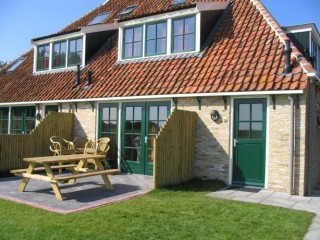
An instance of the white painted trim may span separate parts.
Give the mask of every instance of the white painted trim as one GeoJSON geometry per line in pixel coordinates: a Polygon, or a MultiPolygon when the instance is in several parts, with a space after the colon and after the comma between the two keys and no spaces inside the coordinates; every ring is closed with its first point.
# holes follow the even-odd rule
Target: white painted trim
{"type": "Polygon", "coordinates": [[[33,41],[32,39],[31,44],[32,44],[36,46],[50,43],[59,41],[66,40],[73,38],[76,38],[84,36],[84,33],[80,32],[75,32],[63,35],[52,37],[36,41],[33,41]]]}
{"type": "Polygon", "coordinates": [[[171,53],[172,45],[172,20],[171,18],[167,20],[167,49],[166,53],[171,53]]]}
{"type": "Polygon", "coordinates": [[[12,126],[11,127],[12,123],[12,119],[11,115],[12,111],[12,107],[10,105],[9,110],[8,115],[9,113],[8,119],[9,123],[8,121],[8,134],[10,134],[12,126]]]}
{"type": "Polygon", "coordinates": [[[117,30],[118,28],[118,26],[114,24],[96,24],[98,25],[93,25],[83,26],[81,29],[81,33],[85,34],[92,33],[107,31],[117,30]]]}
{"type": "Polygon", "coordinates": [[[186,16],[190,15],[194,15],[200,12],[195,8],[191,8],[189,9],[188,9],[177,11],[160,14],[146,17],[137,19],[130,20],[122,22],[119,22],[117,25],[120,27],[127,27],[135,25],[139,25],[148,23],[152,22],[156,22],[166,20],[170,18],[177,18],[186,16]]]}
{"type": "MultiPolygon", "coordinates": [[[[86,57],[86,36],[88,35],[84,35],[83,38],[82,49],[83,47],[82,52],[82,62],[81,66],[84,68],[85,67],[86,57]]],[[[67,54],[65,55],[68,55],[68,51],[67,54]]]]}
{"type": "Polygon", "coordinates": [[[121,136],[121,126],[122,118],[121,120],[122,112],[122,102],[119,102],[118,109],[118,144],[117,142],[118,146],[117,152],[118,154],[118,160],[117,158],[118,165],[117,163],[118,167],[118,169],[121,173],[121,139],[122,141],[121,136]]]}
{"type": "Polygon", "coordinates": [[[152,100],[172,98],[177,98],[200,97],[204,97],[227,96],[236,96],[249,97],[269,95],[298,94],[302,94],[305,92],[302,90],[289,90],[287,91],[264,91],[242,92],[229,92],[209,93],[187,94],[179,94],[157,95],[136,96],[130,97],[110,97],[98,98],[76,99],[58,100],[38,101],[20,102],[16,102],[0,103],[0,106],[27,105],[39,103],[50,104],[77,102],[85,102],[94,101],[103,102],[101,101],[110,102],[126,101],[139,100],[152,100]]]}
{"type": "Polygon", "coordinates": [[[265,181],[264,188],[267,189],[268,189],[269,173],[269,156],[270,132],[270,96],[268,96],[267,99],[267,104],[266,115],[267,113],[266,120],[266,141],[265,164],[265,181]]]}
{"type": "Polygon", "coordinates": [[[200,12],[195,15],[195,22],[196,20],[195,25],[196,30],[195,33],[195,52],[199,52],[200,51],[200,47],[201,43],[200,44],[201,34],[201,14],[200,12]]]}
{"type": "Polygon", "coordinates": [[[196,9],[200,11],[207,11],[222,10],[226,9],[230,2],[230,0],[229,0],[225,2],[198,2],[196,5],[196,9]]]}
{"type": "Polygon", "coordinates": [[[38,49],[37,46],[33,46],[34,50],[33,66],[33,73],[37,72],[36,71],[37,65],[37,53],[38,49]]]}
{"type": "Polygon", "coordinates": [[[291,29],[289,28],[284,30],[286,31],[284,32],[289,33],[295,33],[308,32],[312,31],[312,28],[307,28],[295,29],[291,29]]]}
{"type": "Polygon", "coordinates": [[[230,102],[230,125],[229,129],[230,133],[229,152],[229,180],[228,184],[231,185],[232,185],[233,167],[233,148],[234,128],[234,97],[231,97],[230,102]]]}

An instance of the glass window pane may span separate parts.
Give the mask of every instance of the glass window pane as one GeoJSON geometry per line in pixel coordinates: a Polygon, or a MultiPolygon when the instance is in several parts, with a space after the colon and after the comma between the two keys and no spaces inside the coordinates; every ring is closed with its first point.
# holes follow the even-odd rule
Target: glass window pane
{"type": "Polygon", "coordinates": [[[250,104],[239,104],[239,121],[249,121],[250,119],[250,104]]]}
{"type": "Polygon", "coordinates": [[[249,122],[240,122],[239,125],[238,138],[250,138],[250,126],[249,122]]]}
{"type": "Polygon", "coordinates": [[[147,40],[146,54],[149,55],[155,54],[156,52],[156,40],[147,40]]]}
{"type": "Polygon", "coordinates": [[[141,41],[142,39],[142,27],[136,27],[138,28],[134,28],[134,42],[141,41]]]}
{"type": "Polygon", "coordinates": [[[110,120],[116,120],[117,118],[117,108],[115,107],[111,107],[110,110],[110,120]]]}
{"type": "Polygon", "coordinates": [[[160,106],[159,109],[159,120],[166,120],[167,118],[168,107],[166,106],[160,106]]]}
{"type": "Polygon", "coordinates": [[[160,23],[158,24],[157,25],[157,38],[165,38],[167,35],[167,24],[165,23],[160,23]]]}
{"type": "Polygon", "coordinates": [[[262,129],[263,127],[262,122],[258,122],[260,123],[252,123],[251,130],[251,138],[253,139],[258,138],[262,138],[262,129]]]}
{"type": "Polygon", "coordinates": [[[133,120],[133,107],[126,107],[126,120],[133,120]]]}
{"type": "Polygon", "coordinates": [[[111,108],[106,107],[102,109],[102,119],[105,120],[109,120],[109,109],[111,108]]]}
{"type": "Polygon", "coordinates": [[[159,130],[159,125],[158,127],[157,121],[149,121],[149,134],[157,134],[159,130]]]}
{"type": "Polygon", "coordinates": [[[195,25],[195,19],[194,17],[190,17],[185,19],[184,33],[186,34],[190,33],[194,33],[195,25]]]}
{"type": "Polygon", "coordinates": [[[185,35],[184,38],[184,50],[194,50],[195,48],[195,38],[194,34],[187,34],[189,35],[185,35]]]}
{"type": "Polygon", "coordinates": [[[109,122],[107,121],[102,121],[101,126],[101,131],[104,132],[109,132],[109,122]]]}
{"type": "Polygon", "coordinates": [[[128,119],[125,123],[125,132],[132,132],[133,122],[132,121],[128,121],[128,119]]]}
{"type": "Polygon", "coordinates": [[[133,125],[133,132],[136,133],[141,133],[141,121],[135,121],[133,125]]]}
{"type": "Polygon", "coordinates": [[[157,39],[157,48],[156,52],[159,54],[167,53],[166,52],[166,38],[161,38],[163,39],[157,39]]]}
{"type": "Polygon", "coordinates": [[[156,24],[151,24],[153,25],[148,25],[147,28],[147,39],[155,39],[156,37],[156,24]]]}
{"type": "Polygon", "coordinates": [[[125,43],[129,43],[133,42],[133,29],[125,29],[125,43]]]}
{"type": "Polygon", "coordinates": [[[142,54],[142,43],[140,42],[136,42],[138,43],[134,43],[133,56],[136,57],[141,56],[142,54]]]}
{"type": "Polygon", "coordinates": [[[154,106],[151,106],[149,109],[149,120],[157,120],[158,116],[157,117],[158,113],[158,107],[154,106]]]}
{"type": "Polygon", "coordinates": [[[117,132],[116,123],[116,121],[110,121],[109,126],[109,131],[115,133],[113,132],[117,132]]]}
{"type": "Polygon", "coordinates": [[[263,104],[259,103],[260,104],[252,104],[252,120],[255,121],[262,121],[263,117],[263,104]]]}
{"type": "Polygon", "coordinates": [[[127,58],[132,57],[133,48],[132,50],[133,46],[133,44],[129,43],[131,44],[126,44],[125,47],[125,56],[123,57],[127,58]]]}
{"type": "Polygon", "coordinates": [[[159,128],[163,127],[166,121],[159,121],[159,128]]]}
{"type": "Polygon", "coordinates": [[[176,36],[178,37],[174,37],[173,42],[173,51],[183,51],[183,36],[176,36]]]}
{"type": "Polygon", "coordinates": [[[137,120],[141,120],[142,108],[140,107],[134,107],[134,120],[136,121],[137,120]]]}
{"type": "Polygon", "coordinates": [[[183,33],[183,21],[184,23],[183,19],[178,19],[180,20],[174,20],[173,23],[173,35],[182,35],[183,33]]]}
{"type": "Polygon", "coordinates": [[[76,51],[78,52],[82,52],[82,39],[83,38],[77,40],[77,46],[76,51]]]}
{"type": "Polygon", "coordinates": [[[76,47],[76,42],[77,41],[73,40],[69,42],[69,52],[74,52],[76,47]]]}

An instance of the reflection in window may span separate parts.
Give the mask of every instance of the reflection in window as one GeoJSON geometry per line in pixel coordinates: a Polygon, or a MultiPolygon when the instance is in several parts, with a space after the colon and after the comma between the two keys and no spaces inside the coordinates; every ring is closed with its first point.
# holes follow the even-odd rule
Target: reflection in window
{"type": "Polygon", "coordinates": [[[166,39],[167,33],[167,26],[166,22],[162,22],[160,23],[156,23],[147,25],[146,30],[147,28],[146,39],[146,55],[151,55],[162,54],[166,53],[166,47],[167,37],[166,39]]]}
{"type": "Polygon", "coordinates": [[[38,47],[37,52],[37,70],[48,70],[49,68],[49,63],[50,51],[50,47],[48,43],[47,45],[43,45],[38,47]]]}
{"type": "Polygon", "coordinates": [[[7,108],[0,108],[0,134],[6,134],[8,133],[9,119],[9,109],[7,108]]]}
{"type": "Polygon", "coordinates": [[[101,23],[107,18],[110,16],[111,12],[105,12],[107,13],[103,13],[98,15],[92,20],[87,24],[89,25],[99,24],[101,23]]]}
{"type": "Polygon", "coordinates": [[[138,27],[129,28],[125,29],[124,32],[124,58],[129,58],[138,57],[142,56],[142,26],[136,26],[138,27]]]}
{"type": "Polygon", "coordinates": [[[31,132],[35,127],[35,114],[36,112],[34,107],[24,108],[16,107],[18,108],[12,108],[12,124],[11,133],[16,134],[30,134],[31,132]]]}
{"type": "Polygon", "coordinates": [[[100,113],[101,114],[100,137],[108,137],[110,138],[109,147],[110,145],[110,150],[108,151],[107,158],[111,168],[117,168],[117,161],[118,155],[117,151],[118,147],[117,142],[117,113],[118,109],[117,106],[107,105],[103,105],[102,103],[100,113]]]}
{"type": "Polygon", "coordinates": [[[53,52],[52,67],[55,68],[65,67],[66,65],[66,41],[64,41],[62,42],[54,43],[53,46],[53,52]]]}
{"type": "Polygon", "coordinates": [[[16,62],[7,69],[7,72],[12,72],[13,71],[24,62],[26,58],[24,56],[23,58],[19,58],[16,62]]]}
{"type": "Polygon", "coordinates": [[[82,61],[82,52],[83,42],[82,38],[78,38],[69,41],[68,61],[68,66],[70,66],[81,65],[82,61]]]}
{"type": "Polygon", "coordinates": [[[178,19],[173,20],[173,34],[172,39],[173,43],[172,48],[172,52],[176,52],[187,51],[195,50],[195,18],[196,17],[193,16],[189,17],[178,19]]]}

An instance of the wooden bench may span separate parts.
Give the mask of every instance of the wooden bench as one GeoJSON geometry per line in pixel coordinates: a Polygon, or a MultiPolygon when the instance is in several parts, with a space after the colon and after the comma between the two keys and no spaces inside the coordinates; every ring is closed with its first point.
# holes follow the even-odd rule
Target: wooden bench
{"type": "Polygon", "coordinates": [[[119,172],[119,170],[115,169],[111,170],[104,170],[88,172],[81,173],[69,175],[60,176],[56,176],[52,178],[52,181],[60,183],[64,183],[69,181],[70,180],[75,180],[79,178],[81,178],[93,176],[104,174],[110,174],[108,175],[114,174],[118,174],[119,172]]]}
{"type": "MultiPolygon", "coordinates": [[[[77,165],[78,164],[67,164],[63,165],[57,165],[51,166],[52,171],[53,170],[60,169],[69,169],[73,170],[77,165]]],[[[18,176],[22,176],[22,173],[26,173],[27,169],[17,169],[15,170],[11,170],[10,173],[11,173],[18,176]]],[[[45,171],[45,168],[43,167],[37,167],[32,170],[34,171],[45,171]]]]}

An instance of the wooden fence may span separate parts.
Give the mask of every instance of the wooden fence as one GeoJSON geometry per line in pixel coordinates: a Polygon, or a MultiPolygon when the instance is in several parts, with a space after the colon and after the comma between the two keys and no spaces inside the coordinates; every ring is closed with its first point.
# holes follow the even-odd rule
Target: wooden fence
{"type": "Polygon", "coordinates": [[[161,130],[155,141],[155,148],[154,179],[154,188],[180,183],[194,178],[194,158],[195,136],[196,113],[180,110],[174,110],[161,130]]]}
{"type": "Polygon", "coordinates": [[[10,169],[23,168],[27,165],[23,162],[23,158],[27,157],[38,156],[44,156],[53,155],[49,149],[50,142],[49,138],[54,135],[60,136],[66,139],[72,139],[73,133],[73,113],[64,113],[50,112],[31,133],[27,135],[14,134],[4,135],[0,134],[0,176],[7,173],[10,169]]]}

